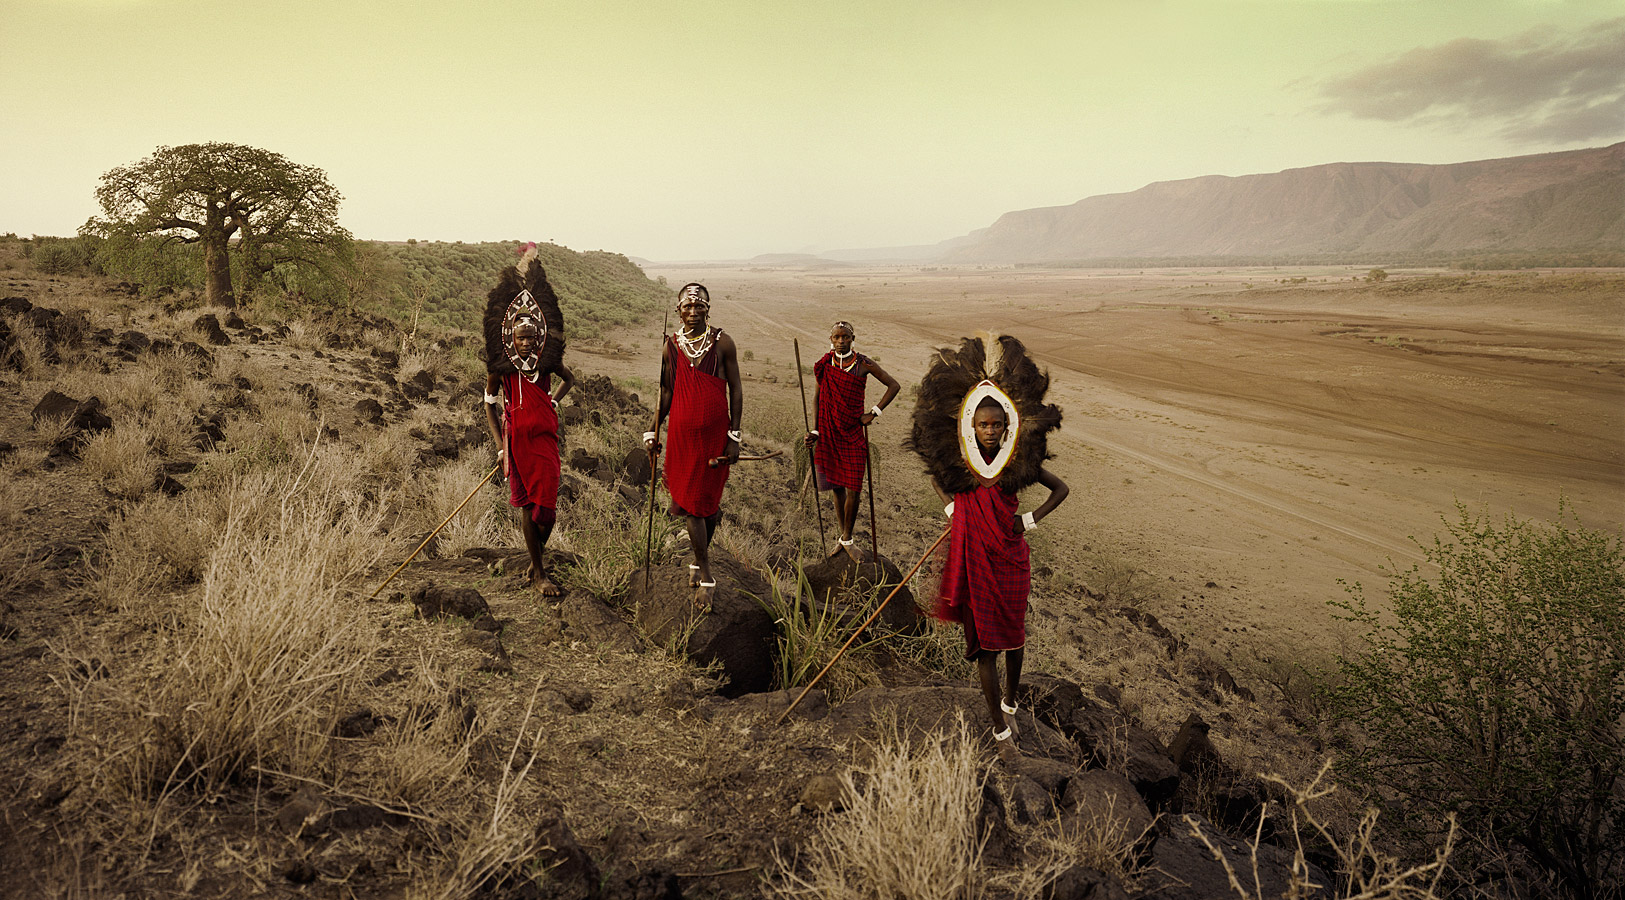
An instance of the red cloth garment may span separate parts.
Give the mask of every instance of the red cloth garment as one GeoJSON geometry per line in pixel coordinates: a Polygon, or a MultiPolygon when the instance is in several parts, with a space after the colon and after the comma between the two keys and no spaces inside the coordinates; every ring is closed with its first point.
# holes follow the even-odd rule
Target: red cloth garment
{"type": "Polygon", "coordinates": [[[510,504],[525,509],[539,523],[545,515],[540,510],[553,510],[556,506],[560,475],[560,458],[558,442],[558,417],[550,390],[550,375],[545,374],[537,381],[531,381],[521,374],[514,373],[502,376],[503,397],[504,476],[510,481],[510,504]]]}
{"type": "MultiPolygon", "coordinates": [[[[820,488],[830,485],[855,491],[861,489],[867,461],[867,439],[860,418],[866,410],[864,406],[867,370],[861,376],[842,370],[831,352],[816,362],[813,368],[817,385],[817,428],[820,437],[814,447],[814,463],[820,477],[820,488]]],[[[861,361],[860,357],[853,362],[856,370],[861,361]]]]}
{"type": "Polygon", "coordinates": [[[708,467],[708,461],[725,455],[731,422],[726,380],[716,375],[719,365],[714,358],[721,355],[714,341],[708,352],[693,364],[676,345],[675,338],[668,338],[666,352],[672,375],[673,392],[667,424],[665,474],[673,504],[685,514],[703,518],[716,514],[720,508],[720,499],[730,471],[728,466],[708,467]]]}
{"type": "Polygon", "coordinates": [[[1029,548],[1024,536],[1015,532],[1015,517],[1019,498],[996,485],[986,485],[954,496],[954,510],[946,564],[934,612],[939,619],[966,624],[967,658],[973,658],[979,650],[999,651],[1018,649],[1025,645],[1025,622],[1030,586],[1029,548]]]}

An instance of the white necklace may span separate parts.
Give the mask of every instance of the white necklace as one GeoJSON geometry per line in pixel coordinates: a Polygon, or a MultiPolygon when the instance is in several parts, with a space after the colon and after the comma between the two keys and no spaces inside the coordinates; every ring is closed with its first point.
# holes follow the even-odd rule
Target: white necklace
{"type": "Polygon", "coordinates": [[[832,354],[835,358],[837,367],[844,371],[850,372],[855,367],[856,361],[856,354],[855,350],[850,350],[844,355],[832,349],[832,354]]]}
{"type": "Polygon", "coordinates": [[[676,335],[680,348],[692,362],[697,362],[708,352],[713,342],[713,331],[708,327],[700,336],[691,339],[685,332],[680,331],[676,335]]]}

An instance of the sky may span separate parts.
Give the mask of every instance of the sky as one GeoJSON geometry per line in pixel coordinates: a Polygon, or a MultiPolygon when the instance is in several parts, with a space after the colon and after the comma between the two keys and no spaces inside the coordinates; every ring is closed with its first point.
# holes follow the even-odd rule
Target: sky
{"type": "Polygon", "coordinates": [[[988,226],[1003,213],[1208,174],[1243,175],[1342,161],[1447,163],[1607,145],[1625,139],[1625,0],[673,0],[557,2],[462,0],[0,0],[0,233],[70,235],[97,211],[93,193],[101,174],[169,146],[214,141],[254,145],[321,169],[344,196],[340,222],[360,239],[539,240],[663,261],[745,259],[757,254],[930,244],[988,226]]]}

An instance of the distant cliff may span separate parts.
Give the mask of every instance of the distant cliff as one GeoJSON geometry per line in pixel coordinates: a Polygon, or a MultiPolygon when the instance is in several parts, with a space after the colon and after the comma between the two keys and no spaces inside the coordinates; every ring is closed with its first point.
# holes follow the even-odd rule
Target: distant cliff
{"type": "Polygon", "coordinates": [[[1242,177],[1214,176],[1155,183],[1129,193],[1093,196],[1065,206],[1007,212],[988,228],[940,245],[949,262],[1038,262],[1114,257],[1251,256],[1290,253],[1337,253],[1366,251],[1577,250],[1625,248],[1625,142],[1602,148],[1443,165],[1388,163],[1337,163],[1242,177]]]}

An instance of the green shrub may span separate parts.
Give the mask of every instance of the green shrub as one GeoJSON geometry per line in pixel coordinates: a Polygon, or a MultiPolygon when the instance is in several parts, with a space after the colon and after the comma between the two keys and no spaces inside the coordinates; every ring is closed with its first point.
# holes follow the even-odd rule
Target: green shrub
{"type": "Polygon", "coordinates": [[[1430,572],[1416,567],[1390,575],[1391,618],[1368,606],[1358,584],[1349,587],[1353,600],[1337,604],[1366,635],[1365,650],[1338,658],[1343,684],[1332,692],[1335,709],[1355,727],[1344,767],[1352,781],[1420,821],[1455,815],[1463,826],[1502,845],[1520,848],[1572,898],[1603,898],[1625,881],[1625,642],[1625,562],[1618,537],[1580,527],[1565,503],[1555,524],[1543,525],[1508,517],[1500,527],[1458,505],[1459,519],[1446,522],[1448,535],[1422,547],[1430,572]]]}

